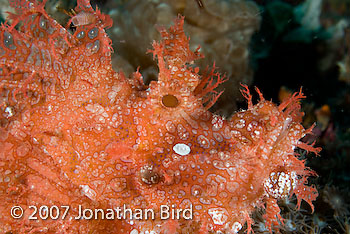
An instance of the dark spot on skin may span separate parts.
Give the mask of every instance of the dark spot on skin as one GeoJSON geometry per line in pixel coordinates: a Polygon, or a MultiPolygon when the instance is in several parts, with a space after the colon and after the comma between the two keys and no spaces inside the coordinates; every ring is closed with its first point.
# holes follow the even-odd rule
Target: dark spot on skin
{"type": "Polygon", "coordinates": [[[16,45],[15,47],[14,42],[12,34],[8,33],[10,32],[4,31],[3,36],[3,43],[7,48],[12,49],[16,49],[16,45]]]}
{"type": "Polygon", "coordinates": [[[91,39],[93,39],[97,37],[98,35],[98,28],[94,27],[96,28],[92,28],[88,33],[88,37],[91,39]]]}
{"type": "Polygon", "coordinates": [[[77,33],[76,37],[79,39],[83,39],[85,37],[85,33],[86,32],[82,31],[78,33],[77,33]]]}
{"type": "Polygon", "coordinates": [[[178,106],[179,105],[179,101],[178,100],[174,95],[169,94],[162,96],[162,104],[166,107],[174,108],[178,106]]]}

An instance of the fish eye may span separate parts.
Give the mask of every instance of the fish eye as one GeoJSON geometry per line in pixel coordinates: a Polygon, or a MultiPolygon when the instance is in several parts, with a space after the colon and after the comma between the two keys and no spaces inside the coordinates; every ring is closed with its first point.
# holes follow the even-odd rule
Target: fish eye
{"type": "Polygon", "coordinates": [[[174,108],[178,106],[179,105],[179,101],[176,96],[169,94],[162,96],[162,104],[166,107],[174,108]]]}
{"type": "Polygon", "coordinates": [[[148,185],[158,184],[160,182],[161,178],[160,174],[158,173],[156,168],[153,167],[153,165],[144,165],[140,170],[140,174],[141,180],[142,182],[148,185]]]}

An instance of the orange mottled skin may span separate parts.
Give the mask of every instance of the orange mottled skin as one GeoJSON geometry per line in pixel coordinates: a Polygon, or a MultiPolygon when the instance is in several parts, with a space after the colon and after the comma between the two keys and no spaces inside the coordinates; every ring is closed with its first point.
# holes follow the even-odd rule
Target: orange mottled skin
{"type": "Polygon", "coordinates": [[[302,118],[299,101],[304,96],[300,91],[278,106],[264,99],[259,91],[260,101],[254,106],[248,88],[244,86],[241,93],[248,99],[248,109],[237,113],[229,120],[208,111],[219,96],[214,89],[225,79],[211,69],[201,76],[197,68],[192,68],[187,65],[202,56],[198,51],[189,51],[188,39],[183,32],[183,17],[176,18],[170,30],[160,29],[163,40],[154,44],[152,52],[159,65],[158,81],[152,81],[148,87],[143,84],[142,76],[138,71],[129,79],[125,78],[122,72],[117,73],[111,69],[111,42],[103,29],[112,25],[111,18],[92,8],[88,0],[78,0],[78,6],[74,9],[77,15],[89,15],[89,20],[76,24],[74,33],[64,28],[46,14],[44,8],[45,2],[13,0],[10,4],[16,8],[17,15],[10,14],[11,25],[7,22],[0,28],[1,127],[0,133],[0,233],[138,233],[152,230],[156,233],[206,233],[220,230],[227,233],[236,233],[247,223],[248,233],[252,222],[250,215],[257,207],[266,207],[266,223],[269,229],[281,219],[276,200],[296,194],[299,205],[302,199],[311,205],[317,194],[317,190],[307,185],[307,177],[314,174],[294,153],[294,148],[299,147],[316,153],[320,150],[299,141],[312,129],[305,130],[300,123],[302,118]],[[133,209],[153,209],[157,215],[154,220],[104,219],[89,220],[73,219],[78,213],[78,205],[92,209],[122,208],[124,204],[133,209]],[[66,219],[28,220],[32,210],[29,205],[71,206],[66,219]],[[161,205],[193,209],[193,219],[160,219],[159,210],[161,205]],[[20,220],[10,217],[10,210],[13,205],[21,205],[25,214],[20,220]]]}

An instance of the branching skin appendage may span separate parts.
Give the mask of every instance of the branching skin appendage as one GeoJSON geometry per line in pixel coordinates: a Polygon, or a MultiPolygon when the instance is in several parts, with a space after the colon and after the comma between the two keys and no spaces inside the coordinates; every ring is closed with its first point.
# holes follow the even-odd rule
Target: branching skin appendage
{"type": "Polygon", "coordinates": [[[248,102],[248,110],[237,112],[229,120],[208,111],[221,94],[216,91],[216,87],[227,79],[211,69],[199,74],[199,68],[191,68],[188,64],[204,56],[197,50],[193,52],[189,48],[189,41],[183,30],[184,17],[178,16],[170,29],[159,29],[163,40],[154,43],[152,52],[159,65],[158,79],[145,86],[141,75],[137,70],[131,78],[126,78],[122,72],[116,73],[111,66],[111,41],[103,30],[112,25],[111,19],[98,10],[94,10],[88,0],[78,0],[70,21],[76,27],[73,34],[50,17],[44,10],[45,2],[14,0],[9,3],[17,10],[0,29],[0,73],[2,97],[1,102],[0,157],[0,233],[133,233],[212,233],[219,231],[226,233],[236,233],[244,227],[250,232],[253,221],[250,216],[257,207],[265,207],[266,226],[272,231],[273,225],[283,221],[276,201],[295,194],[298,200],[298,207],[303,199],[311,206],[317,195],[316,187],[308,185],[308,177],[316,175],[297,156],[294,151],[296,147],[318,154],[319,149],[300,140],[313,129],[304,129],[301,124],[300,99],[305,97],[300,91],[279,105],[266,100],[257,88],[260,100],[254,105],[248,86],[242,85],[242,93],[248,102]],[[10,211],[13,206],[19,206],[24,210],[21,218],[10,217],[10,211]],[[60,212],[60,218],[44,218],[38,215],[45,215],[58,208],[60,212]],[[81,209],[98,211],[96,216],[81,218],[81,209]],[[154,219],[143,216],[146,209],[154,213],[154,219]],[[134,219],[123,213],[127,209],[133,211],[134,219]],[[169,217],[164,218],[164,207],[168,207],[169,217]],[[32,206],[38,207],[38,214],[33,214],[32,206]],[[36,215],[36,220],[29,219],[36,215]],[[64,212],[67,205],[69,210],[64,212]]]}

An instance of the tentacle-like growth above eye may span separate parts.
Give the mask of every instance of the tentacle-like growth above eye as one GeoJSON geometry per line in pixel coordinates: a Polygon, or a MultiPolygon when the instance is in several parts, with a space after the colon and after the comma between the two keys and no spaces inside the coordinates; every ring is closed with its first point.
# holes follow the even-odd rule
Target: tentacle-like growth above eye
{"type": "Polygon", "coordinates": [[[203,104],[207,110],[214,105],[217,100],[221,95],[224,91],[219,92],[219,94],[215,89],[221,84],[228,80],[227,79],[224,74],[224,76],[223,76],[216,72],[215,71],[215,62],[212,68],[208,73],[208,67],[207,69],[202,77],[201,81],[197,86],[194,91],[194,93],[196,96],[201,98],[203,104]]]}
{"type": "MultiPolygon", "coordinates": [[[[226,77],[221,75],[215,71],[215,64],[210,70],[208,67],[202,76],[199,75],[199,67],[193,68],[189,66],[194,60],[202,58],[204,56],[199,52],[199,48],[193,53],[189,48],[189,40],[186,36],[183,30],[184,17],[179,16],[174,22],[174,24],[168,31],[160,27],[160,32],[162,37],[162,41],[158,43],[154,42],[153,45],[154,49],[152,50],[154,57],[156,56],[158,60],[159,71],[158,81],[158,85],[164,87],[164,89],[172,89],[176,86],[181,87],[177,92],[186,89],[202,103],[206,110],[213,106],[222,93],[223,92],[218,93],[215,89],[221,84],[226,81],[226,77]]],[[[181,100],[171,93],[163,94],[162,104],[167,107],[177,107],[181,101],[181,100]]]]}

